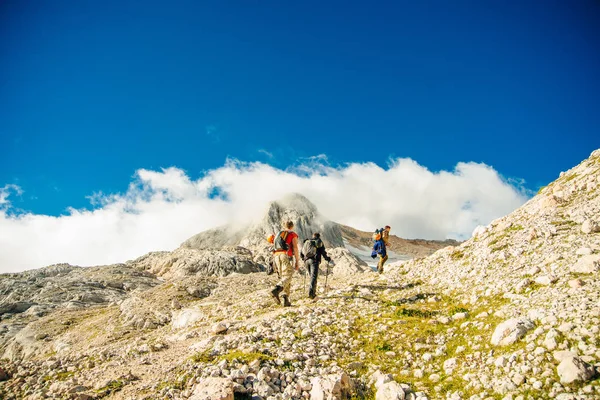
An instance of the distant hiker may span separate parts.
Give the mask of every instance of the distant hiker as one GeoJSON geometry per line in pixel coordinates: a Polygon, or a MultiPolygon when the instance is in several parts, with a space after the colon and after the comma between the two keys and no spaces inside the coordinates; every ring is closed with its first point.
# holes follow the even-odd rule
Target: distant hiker
{"type": "Polygon", "coordinates": [[[283,307],[291,306],[290,299],[290,291],[291,281],[294,271],[299,269],[300,265],[300,253],[298,247],[298,236],[293,230],[294,224],[291,220],[285,223],[286,228],[280,232],[275,236],[274,245],[274,255],[275,267],[280,277],[280,280],[271,293],[276,302],[281,305],[279,294],[283,292],[283,307]]]}
{"type": "MultiPolygon", "coordinates": [[[[267,275],[269,275],[273,274],[276,270],[274,264],[274,259],[273,255],[274,251],[274,240],[275,236],[274,234],[270,234],[267,238],[267,242],[271,244],[269,248],[270,255],[266,261],[267,265],[266,267],[266,271],[267,275]]],[[[279,277],[279,272],[277,270],[277,273],[279,277]]]]}
{"type": "Polygon", "coordinates": [[[373,259],[377,256],[381,257],[380,258],[377,267],[379,273],[382,274],[383,272],[383,267],[385,263],[388,259],[387,250],[387,245],[389,241],[389,232],[391,228],[388,224],[382,229],[377,229],[373,235],[374,244],[371,256],[373,259]]]}
{"type": "Polygon", "coordinates": [[[319,266],[323,257],[327,262],[331,262],[331,258],[327,255],[325,246],[320,237],[320,233],[314,233],[312,239],[307,239],[304,241],[301,253],[301,257],[304,262],[306,270],[310,273],[309,298],[315,299],[316,295],[318,273],[319,271],[319,266]]]}

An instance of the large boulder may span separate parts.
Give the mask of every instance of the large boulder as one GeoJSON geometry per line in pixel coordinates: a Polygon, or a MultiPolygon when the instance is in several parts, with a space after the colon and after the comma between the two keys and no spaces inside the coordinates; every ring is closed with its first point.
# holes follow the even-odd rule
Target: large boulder
{"type": "Polygon", "coordinates": [[[557,367],[557,371],[561,384],[570,384],[576,382],[585,382],[591,379],[595,375],[595,371],[594,367],[588,364],[578,357],[574,356],[570,356],[563,359],[557,367]]]}
{"type": "Polygon", "coordinates": [[[195,385],[192,395],[189,398],[189,400],[234,400],[233,382],[225,378],[212,377],[204,379],[195,385]]]}
{"type": "Polygon", "coordinates": [[[399,383],[393,381],[382,384],[376,388],[376,395],[375,400],[404,400],[406,395],[399,383]]]}
{"type": "Polygon", "coordinates": [[[580,258],[576,263],[571,266],[570,271],[574,273],[590,274],[598,272],[600,269],[600,254],[595,254],[593,255],[586,255],[580,258]]]}
{"type": "Polygon", "coordinates": [[[529,319],[523,318],[514,318],[503,322],[496,327],[491,339],[491,344],[498,346],[506,346],[514,343],[525,335],[530,330],[534,328],[534,324],[529,319]]]}
{"type": "MultiPolygon", "coordinates": [[[[327,250],[329,256],[331,257],[335,264],[333,268],[330,272],[336,275],[347,275],[359,273],[363,273],[370,270],[367,264],[349,251],[348,249],[339,247],[327,250]]],[[[326,271],[325,267],[320,270],[326,271]]]]}
{"type": "Polygon", "coordinates": [[[310,400],[341,400],[347,398],[352,394],[353,388],[353,383],[347,374],[342,373],[340,374],[333,374],[320,377],[316,377],[311,380],[312,388],[310,394],[310,400]]]}

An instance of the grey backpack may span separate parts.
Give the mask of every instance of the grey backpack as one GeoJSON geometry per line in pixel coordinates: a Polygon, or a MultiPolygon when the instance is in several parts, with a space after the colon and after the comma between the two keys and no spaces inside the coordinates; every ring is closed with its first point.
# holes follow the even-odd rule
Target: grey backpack
{"type": "Polygon", "coordinates": [[[316,240],[312,239],[310,239],[305,241],[302,248],[302,252],[304,256],[305,259],[312,258],[314,258],[317,254],[317,245],[316,240]]]}

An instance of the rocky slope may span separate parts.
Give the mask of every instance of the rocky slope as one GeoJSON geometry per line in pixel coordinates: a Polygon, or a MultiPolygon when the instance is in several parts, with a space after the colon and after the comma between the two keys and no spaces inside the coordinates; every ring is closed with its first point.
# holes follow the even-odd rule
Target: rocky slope
{"type": "MultiPolygon", "coordinates": [[[[123,282],[134,279],[140,285],[129,291],[103,283],[113,293],[102,302],[85,304],[85,308],[54,307],[52,312],[23,319],[23,291],[1,315],[0,331],[21,323],[0,344],[5,358],[0,365],[0,398],[143,399],[405,399],[600,399],[600,279],[600,149],[584,162],[566,173],[513,213],[476,230],[473,238],[456,246],[449,246],[426,258],[415,259],[389,267],[383,276],[367,271],[356,274],[335,272],[319,279],[320,298],[316,303],[306,299],[304,276],[294,275],[291,308],[277,307],[267,293],[278,277],[262,273],[243,273],[257,260],[244,249],[229,246],[214,251],[202,246],[210,237],[204,234],[172,253],[154,253],[120,266],[104,267],[124,271],[123,282]],[[243,258],[239,271],[222,274],[209,263],[193,259],[202,251],[210,258],[227,251],[236,261],[228,265],[235,267],[243,258]]],[[[217,243],[237,247],[267,233],[258,229],[256,235],[240,234],[235,241],[217,243]]],[[[354,260],[345,248],[332,250],[337,261],[347,257],[350,273],[354,260]]],[[[50,294],[48,304],[68,304],[67,298],[50,294]]],[[[17,276],[2,276],[4,294],[17,276]]],[[[30,281],[44,295],[45,277],[30,281]]],[[[100,288],[86,283],[98,278],[80,277],[89,292],[100,288]]],[[[18,277],[26,288],[28,279],[18,277]]],[[[302,212],[293,216],[302,222],[302,212]]]]}

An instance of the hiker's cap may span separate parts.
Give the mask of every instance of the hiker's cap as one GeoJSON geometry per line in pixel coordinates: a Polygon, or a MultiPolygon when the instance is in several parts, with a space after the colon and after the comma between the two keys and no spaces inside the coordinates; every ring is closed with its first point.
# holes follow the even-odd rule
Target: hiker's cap
{"type": "Polygon", "coordinates": [[[388,224],[387,226],[386,224],[385,229],[391,229],[391,228],[388,224]]]}

